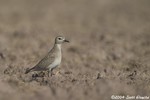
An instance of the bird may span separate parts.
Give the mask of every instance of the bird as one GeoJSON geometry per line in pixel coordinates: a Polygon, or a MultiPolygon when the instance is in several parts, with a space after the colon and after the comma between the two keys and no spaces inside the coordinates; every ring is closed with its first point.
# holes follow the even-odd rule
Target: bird
{"type": "Polygon", "coordinates": [[[49,78],[49,73],[52,77],[52,73],[53,69],[54,69],[60,65],[62,57],[61,46],[62,44],[66,42],[68,43],[70,42],[66,39],[65,38],[64,36],[57,36],[55,39],[54,45],[53,47],[44,58],[35,65],[35,66],[31,68],[27,68],[25,72],[25,74],[28,74],[29,72],[38,71],[48,71],[48,76],[49,78]]]}

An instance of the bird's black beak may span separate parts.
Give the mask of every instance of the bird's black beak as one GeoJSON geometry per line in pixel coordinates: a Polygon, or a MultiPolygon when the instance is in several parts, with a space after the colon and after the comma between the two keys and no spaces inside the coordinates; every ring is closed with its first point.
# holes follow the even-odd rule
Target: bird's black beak
{"type": "Polygon", "coordinates": [[[64,42],[68,42],[69,44],[69,41],[68,40],[64,40],[64,42]]]}

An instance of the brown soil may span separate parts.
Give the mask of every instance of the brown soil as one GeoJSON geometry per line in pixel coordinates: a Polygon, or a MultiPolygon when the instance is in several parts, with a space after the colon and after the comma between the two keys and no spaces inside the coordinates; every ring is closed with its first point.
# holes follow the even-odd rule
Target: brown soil
{"type": "Polygon", "coordinates": [[[121,96],[128,96],[126,95],[134,96],[138,95],[143,96],[150,96],[150,22],[150,0],[81,0],[1,0],[0,3],[0,88],[0,100],[110,100],[112,95],[121,96]],[[30,68],[37,64],[40,59],[45,56],[53,45],[54,38],[59,35],[63,35],[71,41],[70,44],[63,44],[63,59],[60,68],[55,69],[53,77],[33,77],[34,73],[24,74],[26,68],[30,68]],[[60,73],[56,72],[60,71],[60,73]]]}

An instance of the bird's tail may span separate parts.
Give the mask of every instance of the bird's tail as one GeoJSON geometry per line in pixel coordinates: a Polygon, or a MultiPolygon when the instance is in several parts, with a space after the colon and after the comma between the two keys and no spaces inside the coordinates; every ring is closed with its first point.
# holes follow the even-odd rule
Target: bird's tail
{"type": "Polygon", "coordinates": [[[25,74],[27,74],[33,70],[33,68],[29,69],[28,67],[25,72],[25,74]]]}

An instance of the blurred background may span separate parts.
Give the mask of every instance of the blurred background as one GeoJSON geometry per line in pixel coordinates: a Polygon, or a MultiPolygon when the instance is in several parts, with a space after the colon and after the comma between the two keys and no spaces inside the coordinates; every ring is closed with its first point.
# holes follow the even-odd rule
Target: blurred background
{"type": "Polygon", "coordinates": [[[150,23],[150,0],[74,0],[4,0],[0,0],[0,88],[0,99],[3,100],[31,100],[29,99],[36,100],[58,99],[65,100],[110,100],[112,95],[124,95],[122,96],[132,95],[149,96],[150,90],[150,23]],[[55,70],[55,74],[59,69],[60,74],[56,75],[56,74],[49,78],[45,77],[38,77],[34,80],[32,76],[34,72],[27,75],[24,74],[25,69],[33,67],[41,58],[45,56],[52,47],[54,42],[54,38],[59,35],[64,36],[71,41],[70,44],[63,44],[63,60],[60,68],[55,70]]]}

